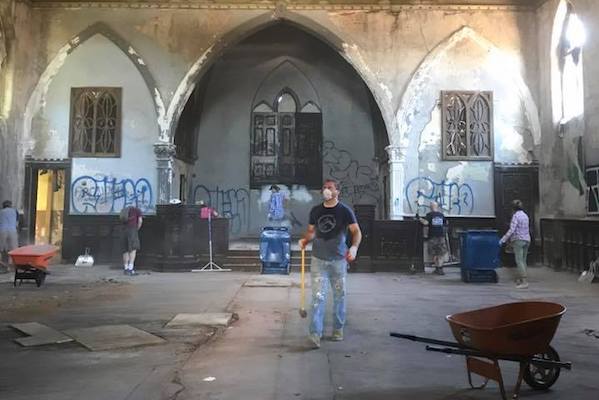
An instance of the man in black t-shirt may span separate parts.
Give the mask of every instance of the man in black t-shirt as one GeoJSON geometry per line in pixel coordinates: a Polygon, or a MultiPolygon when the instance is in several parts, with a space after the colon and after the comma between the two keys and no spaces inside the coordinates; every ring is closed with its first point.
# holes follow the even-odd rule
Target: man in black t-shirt
{"type": "Polygon", "coordinates": [[[362,235],[354,213],[350,208],[338,200],[339,190],[338,182],[332,180],[326,180],[323,185],[322,194],[325,202],[314,207],[310,213],[308,229],[302,240],[298,243],[303,250],[309,242],[313,241],[311,265],[312,299],[312,311],[309,338],[314,348],[319,348],[322,335],[325,309],[329,283],[333,291],[334,308],[332,340],[337,341],[343,340],[343,332],[346,311],[345,304],[345,285],[347,269],[347,262],[355,260],[362,235]],[[348,229],[352,236],[352,246],[348,249],[346,243],[346,237],[348,229]]]}
{"type": "Polygon", "coordinates": [[[417,216],[422,224],[428,227],[428,241],[427,243],[428,253],[433,259],[435,265],[435,269],[434,273],[441,275],[444,274],[442,267],[444,257],[447,251],[447,248],[445,234],[445,226],[447,225],[447,221],[443,213],[439,211],[438,203],[433,201],[430,204],[431,211],[423,218],[417,216]]]}

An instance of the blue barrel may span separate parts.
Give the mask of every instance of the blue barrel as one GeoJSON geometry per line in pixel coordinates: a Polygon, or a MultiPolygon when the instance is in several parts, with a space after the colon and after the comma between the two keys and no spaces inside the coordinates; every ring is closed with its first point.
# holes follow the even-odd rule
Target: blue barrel
{"type": "Polygon", "coordinates": [[[291,237],[287,227],[264,227],[260,237],[260,260],[262,264],[262,274],[289,274],[291,254],[291,237]]]}
{"type": "Polygon", "coordinates": [[[498,232],[495,230],[469,230],[462,233],[461,242],[461,265],[462,269],[472,270],[495,269],[499,267],[499,258],[500,250],[498,232]]]}

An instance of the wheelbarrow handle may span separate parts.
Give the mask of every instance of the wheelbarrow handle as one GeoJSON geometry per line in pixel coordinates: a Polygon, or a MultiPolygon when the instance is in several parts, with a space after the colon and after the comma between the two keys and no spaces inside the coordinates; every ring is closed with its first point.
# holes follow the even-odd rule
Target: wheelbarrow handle
{"type": "Polygon", "coordinates": [[[398,338],[405,339],[413,341],[450,347],[462,349],[470,349],[470,348],[459,343],[455,342],[451,342],[434,339],[407,334],[405,334],[394,332],[390,332],[390,336],[398,338]]]}
{"type": "Polygon", "coordinates": [[[502,356],[485,353],[471,349],[466,349],[444,348],[426,345],[426,351],[438,352],[448,354],[462,355],[472,357],[478,357],[501,360],[519,362],[525,362],[542,367],[549,368],[562,368],[568,370],[572,369],[572,362],[565,362],[541,359],[536,357],[514,356],[502,356]]]}

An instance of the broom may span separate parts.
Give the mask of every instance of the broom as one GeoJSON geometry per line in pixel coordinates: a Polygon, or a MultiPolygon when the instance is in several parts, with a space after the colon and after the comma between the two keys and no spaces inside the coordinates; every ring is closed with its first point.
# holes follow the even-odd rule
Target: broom
{"type": "Polygon", "coordinates": [[[302,319],[307,317],[307,312],[305,309],[305,287],[304,283],[305,269],[305,249],[301,248],[301,281],[300,285],[301,285],[300,306],[299,313],[302,319]]]}

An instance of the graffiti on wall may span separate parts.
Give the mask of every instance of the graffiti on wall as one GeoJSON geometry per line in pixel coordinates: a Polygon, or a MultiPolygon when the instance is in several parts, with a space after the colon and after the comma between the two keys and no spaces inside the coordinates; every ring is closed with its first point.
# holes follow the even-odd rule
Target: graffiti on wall
{"type": "Polygon", "coordinates": [[[461,184],[445,180],[438,182],[426,177],[417,177],[408,182],[405,190],[406,200],[409,206],[411,212],[415,213],[426,214],[429,210],[429,205],[432,200],[438,203],[443,212],[452,215],[471,215],[474,210],[474,194],[472,188],[466,183],[461,184]]]}
{"type": "Polygon", "coordinates": [[[209,188],[203,185],[198,185],[194,187],[193,196],[193,202],[196,203],[202,200],[207,204],[216,209],[220,215],[224,216],[230,219],[230,227],[231,233],[235,234],[249,230],[250,224],[250,195],[249,191],[243,188],[233,189],[223,189],[217,186],[213,188],[209,188]]]}
{"type": "Polygon", "coordinates": [[[71,185],[71,197],[72,211],[76,213],[87,214],[103,214],[118,213],[124,206],[136,206],[146,213],[154,208],[154,203],[152,187],[150,183],[146,178],[142,178],[135,180],[126,178],[120,179],[114,177],[103,175],[96,175],[95,177],[89,176],[81,176],[76,178],[71,185]]]}
{"type": "Polygon", "coordinates": [[[370,166],[361,164],[348,151],[337,148],[334,142],[330,141],[325,141],[323,145],[323,160],[325,177],[333,178],[339,182],[341,187],[341,198],[346,200],[354,204],[364,202],[379,203],[381,200],[381,191],[378,172],[370,166]]]}

